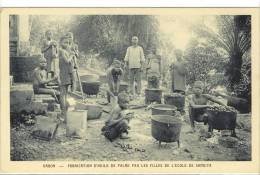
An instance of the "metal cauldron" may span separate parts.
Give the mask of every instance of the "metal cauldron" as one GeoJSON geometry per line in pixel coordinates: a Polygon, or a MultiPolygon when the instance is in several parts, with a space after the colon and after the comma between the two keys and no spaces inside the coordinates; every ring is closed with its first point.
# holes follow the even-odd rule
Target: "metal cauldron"
{"type": "Polygon", "coordinates": [[[213,111],[209,109],[207,109],[208,119],[209,131],[211,132],[214,130],[212,129],[221,130],[231,130],[231,136],[236,136],[235,130],[236,126],[236,123],[237,113],[232,111],[213,111]]]}
{"type": "Polygon", "coordinates": [[[100,84],[102,84],[98,81],[91,82],[83,81],[82,81],[82,88],[84,93],[88,95],[96,95],[97,97],[97,93],[98,95],[100,88],[100,84]]]}
{"type": "Polygon", "coordinates": [[[189,107],[189,114],[191,119],[192,117],[193,121],[200,122],[204,122],[204,118],[203,120],[202,116],[206,111],[207,107],[201,107],[197,108],[189,107]]]}
{"type": "Polygon", "coordinates": [[[185,96],[181,94],[177,93],[173,93],[171,94],[165,94],[164,97],[164,103],[167,104],[176,106],[179,111],[183,111],[184,110],[185,102],[185,96]]]}
{"type": "Polygon", "coordinates": [[[151,107],[152,113],[152,115],[166,115],[175,116],[176,114],[177,108],[175,106],[171,105],[160,104],[156,104],[151,107]]]}
{"type": "Polygon", "coordinates": [[[153,102],[161,103],[162,94],[162,90],[160,89],[155,89],[151,88],[153,89],[145,89],[145,104],[151,104],[153,102]]]}
{"type": "Polygon", "coordinates": [[[180,145],[180,135],[182,124],[181,120],[177,118],[173,117],[169,115],[153,115],[151,119],[152,123],[151,130],[153,138],[155,138],[158,142],[159,140],[159,147],[161,144],[161,142],[165,142],[168,143],[173,142],[177,142],[178,144],[178,148],[180,145]]]}
{"type": "Polygon", "coordinates": [[[80,76],[80,80],[83,82],[95,82],[99,81],[99,76],[94,74],[86,74],[88,75],[84,75],[80,76]]]}

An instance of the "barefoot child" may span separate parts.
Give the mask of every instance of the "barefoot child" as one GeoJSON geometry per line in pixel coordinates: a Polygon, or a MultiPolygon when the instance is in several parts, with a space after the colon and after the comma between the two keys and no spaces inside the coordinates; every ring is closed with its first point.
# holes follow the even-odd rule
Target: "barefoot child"
{"type": "Polygon", "coordinates": [[[67,101],[68,87],[73,83],[72,79],[72,75],[71,68],[72,57],[70,53],[69,43],[69,39],[67,36],[63,36],[60,40],[60,44],[61,46],[59,50],[59,59],[60,77],[60,81],[61,99],[61,104],[62,116],[63,116],[65,121],[66,121],[67,109],[67,101]]]}
{"type": "Polygon", "coordinates": [[[58,67],[58,56],[57,43],[54,39],[53,41],[53,35],[51,31],[52,30],[47,30],[45,34],[45,39],[43,41],[43,45],[41,49],[42,52],[47,61],[47,72],[51,74],[51,77],[58,75],[59,68],[58,67]]]}
{"type": "Polygon", "coordinates": [[[74,37],[72,32],[68,32],[66,35],[66,36],[69,40],[69,49],[68,49],[70,53],[70,54],[72,57],[71,65],[72,79],[72,85],[71,89],[73,93],[74,92],[77,90],[77,77],[76,72],[78,68],[78,64],[77,60],[79,56],[78,45],[74,43],[74,37]]]}
{"type": "Polygon", "coordinates": [[[112,141],[119,137],[122,139],[126,139],[129,138],[128,135],[128,131],[129,127],[128,125],[130,120],[133,116],[129,113],[128,114],[126,110],[129,102],[129,98],[128,95],[124,92],[123,92],[118,95],[118,104],[114,106],[112,110],[109,115],[110,115],[108,120],[105,122],[105,126],[101,130],[103,135],[108,139],[111,141],[112,141]]]}
{"type": "Polygon", "coordinates": [[[123,74],[123,70],[121,68],[121,62],[117,60],[114,60],[112,64],[108,69],[107,74],[107,79],[109,88],[109,92],[107,94],[107,99],[110,104],[111,100],[111,95],[113,96],[117,96],[119,92],[119,88],[121,80],[123,74]]]}
{"type": "Polygon", "coordinates": [[[51,82],[55,81],[59,78],[56,75],[52,78],[47,79],[47,73],[46,69],[47,63],[46,59],[42,56],[39,60],[39,66],[34,69],[33,76],[33,89],[35,94],[48,94],[52,95],[55,99],[58,104],[59,102],[59,100],[60,92],[49,87],[47,87],[47,84],[51,82]]]}
{"type": "Polygon", "coordinates": [[[189,108],[190,123],[191,123],[192,132],[195,132],[195,128],[194,121],[197,121],[206,123],[207,119],[207,114],[205,113],[205,109],[209,107],[208,102],[210,101],[225,106],[225,104],[218,100],[214,97],[208,94],[205,94],[203,93],[204,87],[203,83],[200,81],[196,81],[193,86],[193,94],[190,101],[189,108]],[[193,114],[193,110],[197,110],[199,109],[203,109],[198,112],[197,113],[195,117],[193,114]]]}

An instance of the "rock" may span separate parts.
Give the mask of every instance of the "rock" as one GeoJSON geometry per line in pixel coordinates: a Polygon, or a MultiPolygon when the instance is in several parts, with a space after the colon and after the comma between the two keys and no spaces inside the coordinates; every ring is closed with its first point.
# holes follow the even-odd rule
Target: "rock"
{"type": "Polygon", "coordinates": [[[36,114],[46,114],[48,110],[48,105],[47,103],[43,103],[38,101],[34,101],[28,106],[26,111],[30,113],[31,112],[35,113],[36,114]]]}
{"type": "Polygon", "coordinates": [[[204,138],[209,138],[213,135],[204,128],[202,128],[199,130],[199,135],[201,139],[201,137],[204,138]]]}
{"type": "Polygon", "coordinates": [[[26,85],[28,86],[22,85],[18,85],[11,88],[10,97],[10,111],[12,112],[16,112],[18,113],[26,109],[27,107],[30,103],[32,99],[33,93],[33,91],[32,86],[26,85]]]}
{"type": "Polygon", "coordinates": [[[85,138],[86,138],[87,122],[87,112],[82,110],[75,110],[73,111],[68,111],[67,114],[66,134],[66,136],[70,137],[85,138]]]}
{"type": "Polygon", "coordinates": [[[87,114],[87,119],[89,120],[93,119],[97,119],[101,117],[102,113],[102,107],[97,105],[93,105],[89,106],[89,108],[87,114]]]}
{"type": "Polygon", "coordinates": [[[229,137],[231,136],[227,137],[219,137],[218,140],[219,144],[225,147],[230,148],[234,148],[238,143],[238,139],[233,137],[229,137]]]}
{"type": "Polygon", "coordinates": [[[236,124],[238,129],[242,129],[246,131],[251,132],[251,114],[239,114],[237,115],[236,124]]]}
{"type": "Polygon", "coordinates": [[[172,154],[175,155],[179,155],[180,153],[180,149],[176,149],[174,150],[173,150],[172,154]]]}
{"type": "Polygon", "coordinates": [[[75,109],[76,110],[88,110],[90,105],[92,104],[87,104],[80,102],[76,102],[75,109]]]}
{"type": "Polygon", "coordinates": [[[186,148],[185,147],[184,152],[190,153],[190,150],[186,148]]]}
{"type": "Polygon", "coordinates": [[[58,104],[55,102],[51,103],[48,103],[48,111],[56,112],[60,112],[61,111],[60,106],[60,104],[58,104]]]}
{"type": "Polygon", "coordinates": [[[43,116],[37,116],[36,118],[36,122],[34,130],[32,131],[32,135],[36,138],[49,141],[50,140],[55,136],[56,131],[58,127],[58,124],[51,118],[50,118],[43,116]]]}
{"type": "Polygon", "coordinates": [[[60,117],[61,113],[57,112],[47,112],[47,117],[51,118],[55,120],[56,120],[60,117]]]}

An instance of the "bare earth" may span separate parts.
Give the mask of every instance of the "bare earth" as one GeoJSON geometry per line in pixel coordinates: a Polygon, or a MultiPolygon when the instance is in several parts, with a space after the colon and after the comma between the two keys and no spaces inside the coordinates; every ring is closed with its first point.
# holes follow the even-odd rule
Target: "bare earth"
{"type": "Polygon", "coordinates": [[[180,139],[181,144],[180,148],[177,147],[177,143],[163,143],[160,148],[158,142],[151,135],[151,111],[147,111],[143,108],[134,110],[135,114],[135,118],[131,120],[130,125],[131,129],[129,135],[132,138],[125,140],[118,139],[113,142],[108,141],[105,137],[101,135],[101,129],[108,116],[107,114],[103,112],[102,117],[97,120],[92,120],[88,121],[87,134],[87,139],[83,139],[67,138],[65,134],[66,131],[64,123],[60,125],[56,134],[56,137],[51,141],[44,141],[33,138],[30,133],[33,127],[20,126],[11,130],[11,160],[33,160],[37,161],[44,160],[98,160],[119,161],[136,160],[134,161],[143,160],[180,160],[178,161],[185,160],[189,161],[193,160],[218,161],[228,161],[251,160],[251,133],[240,129],[236,129],[239,140],[238,145],[234,148],[226,148],[217,143],[217,137],[221,137],[219,132],[215,130],[213,138],[200,140],[200,129],[207,126],[199,125],[196,133],[186,133],[191,129],[188,120],[188,116],[184,117],[180,139]]]}

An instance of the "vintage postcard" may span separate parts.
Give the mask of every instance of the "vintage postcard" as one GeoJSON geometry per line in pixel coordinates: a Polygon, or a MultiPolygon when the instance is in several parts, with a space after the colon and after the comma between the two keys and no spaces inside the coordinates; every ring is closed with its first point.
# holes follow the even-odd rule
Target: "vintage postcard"
{"type": "Polygon", "coordinates": [[[17,173],[167,173],[260,173],[259,150],[260,118],[259,103],[259,80],[260,66],[259,49],[260,17],[258,8],[4,8],[0,10],[1,54],[1,84],[0,172],[17,173]]]}

